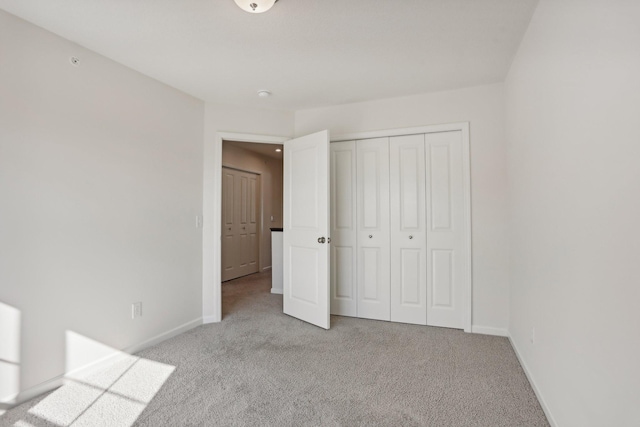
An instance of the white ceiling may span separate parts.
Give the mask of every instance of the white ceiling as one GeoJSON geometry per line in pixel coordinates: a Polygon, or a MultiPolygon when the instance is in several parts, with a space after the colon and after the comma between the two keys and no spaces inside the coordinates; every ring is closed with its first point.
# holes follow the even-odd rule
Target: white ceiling
{"type": "Polygon", "coordinates": [[[280,0],[268,13],[252,14],[243,11],[230,0],[0,0],[0,8],[203,100],[237,105],[292,110],[415,94],[499,82],[503,80],[538,0],[280,0]],[[266,88],[274,93],[269,99],[258,98],[255,92],[266,88]]]}

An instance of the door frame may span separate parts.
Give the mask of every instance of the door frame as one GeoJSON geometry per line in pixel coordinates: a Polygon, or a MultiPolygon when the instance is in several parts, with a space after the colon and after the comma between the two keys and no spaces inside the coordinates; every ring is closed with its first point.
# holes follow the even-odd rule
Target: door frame
{"type": "Polygon", "coordinates": [[[390,129],[334,135],[330,137],[330,142],[335,142],[386,137],[458,131],[462,131],[463,171],[464,215],[464,224],[466,229],[465,238],[465,252],[467,259],[467,269],[465,273],[463,292],[464,298],[463,306],[464,306],[463,320],[464,332],[472,333],[472,302],[473,298],[472,273],[472,235],[471,212],[471,191],[469,122],[459,122],[455,123],[405,128],[390,129]]]}
{"type": "Polygon", "coordinates": [[[203,219],[202,242],[203,247],[202,272],[203,277],[202,286],[203,323],[213,323],[222,321],[221,272],[221,238],[222,234],[221,219],[222,193],[222,151],[223,141],[234,141],[269,144],[282,144],[292,137],[287,137],[228,132],[216,132],[211,157],[206,157],[207,151],[205,145],[205,158],[203,182],[203,219]]]}

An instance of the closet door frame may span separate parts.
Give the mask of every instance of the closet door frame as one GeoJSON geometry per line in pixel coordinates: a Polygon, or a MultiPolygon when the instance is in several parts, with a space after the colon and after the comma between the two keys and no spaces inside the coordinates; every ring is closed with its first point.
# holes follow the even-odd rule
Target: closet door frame
{"type": "Polygon", "coordinates": [[[464,209],[464,224],[465,229],[464,250],[466,265],[462,289],[464,310],[463,311],[463,319],[464,331],[469,333],[472,332],[472,260],[471,237],[471,188],[469,122],[456,123],[437,125],[361,132],[337,135],[331,137],[331,142],[338,142],[345,141],[420,134],[461,131],[462,140],[463,184],[464,209]]]}

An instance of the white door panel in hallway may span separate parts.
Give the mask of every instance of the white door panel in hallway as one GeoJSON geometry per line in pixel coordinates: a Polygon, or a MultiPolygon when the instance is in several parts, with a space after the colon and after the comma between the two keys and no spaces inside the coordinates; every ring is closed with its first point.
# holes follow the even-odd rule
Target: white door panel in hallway
{"type": "Polygon", "coordinates": [[[259,267],[258,259],[259,251],[258,231],[259,227],[258,215],[259,195],[259,176],[255,174],[230,168],[223,167],[222,228],[222,251],[221,255],[222,267],[222,282],[257,272],[259,267]]]}

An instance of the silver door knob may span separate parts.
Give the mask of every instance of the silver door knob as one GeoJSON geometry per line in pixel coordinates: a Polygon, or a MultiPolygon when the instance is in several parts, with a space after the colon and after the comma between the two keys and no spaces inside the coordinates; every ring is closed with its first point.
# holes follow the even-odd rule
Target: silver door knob
{"type": "Polygon", "coordinates": [[[325,243],[325,239],[324,237],[320,237],[319,239],[318,237],[318,243],[325,243]]]}
{"type": "Polygon", "coordinates": [[[367,236],[371,239],[373,236],[371,235],[367,236]]]}
{"type": "Polygon", "coordinates": [[[411,235],[410,234],[409,239],[413,239],[413,236],[411,235]]]}

